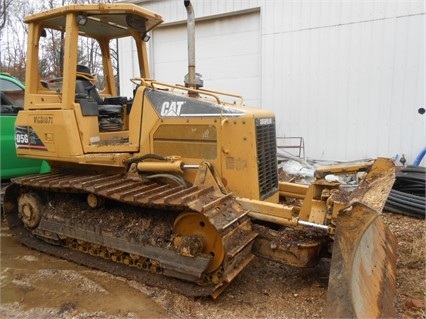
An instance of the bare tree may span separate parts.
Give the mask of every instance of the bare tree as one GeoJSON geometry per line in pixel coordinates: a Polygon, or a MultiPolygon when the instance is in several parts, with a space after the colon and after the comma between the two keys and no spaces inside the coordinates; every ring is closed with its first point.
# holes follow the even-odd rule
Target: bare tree
{"type": "Polygon", "coordinates": [[[23,16],[29,14],[32,8],[31,4],[27,4],[20,0],[13,0],[13,7],[12,5],[12,0],[2,0],[2,22],[0,44],[1,42],[0,53],[1,51],[0,60],[0,67],[2,71],[6,71],[14,75],[22,81],[24,78],[26,64],[25,60],[26,54],[26,27],[23,22],[23,16]]]}
{"type": "Polygon", "coordinates": [[[1,0],[0,5],[0,31],[3,29],[6,23],[7,17],[7,12],[9,7],[11,6],[12,0],[1,0]]]}
{"type": "MultiPolygon", "coordinates": [[[[26,65],[27,27],[23,21],[26,16],[41,11],[69,4],[98,3],[112,3],[116,0],[41,0],[36,2],[32,1],[22,0],[1,0],[0,15],[0,26],[2,30],[1,34],[0,43],[0,70],[8,72],[22,80],[24,80],[25,69],[26,65]],[[13,1],[13,7],[10,5],[13,1]]],[[[64,33],[59,31],[50,30],[42,41],[42,57],[39,62],[40,75],[44,78],[59,77],[63,77],[63,47],[64,33]]],[[[86,39],[79,42],[79,63],[86,64],[94,73],[102,68],[99,52],[99,46],[95,39],[86,39]]],[[[115,48],[111,53],[113,60],[113,64],[116,69],[117,57],[115,48]]]]}

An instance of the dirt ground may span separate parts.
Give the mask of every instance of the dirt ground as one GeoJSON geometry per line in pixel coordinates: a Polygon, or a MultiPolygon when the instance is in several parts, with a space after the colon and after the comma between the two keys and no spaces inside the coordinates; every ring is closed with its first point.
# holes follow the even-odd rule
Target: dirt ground
{"type": "MultiPolygon", "coordinates": [[[[67,262],[23,247],[14,240],[3,220],[1,226],[1,290],[0,317],[6,319],[16,318],[59,319],[81,319],[90,318],[109,319],[140,318],[309,318],[324,318],[329,270],[329,260],[323,260],[315,268],[305,269],[298,269],[257,258],[243,271],[218,299],[214,300],[207,298],[193,299],[162,289],[151,287],[67,262]]],[[[426,288],[425,259],[425,220],[389,213],[384,213],[385,221],[398,239],[397,286],[398,293],[397,302],[398,318],[426,318],[424,304],[426,288]]]]}

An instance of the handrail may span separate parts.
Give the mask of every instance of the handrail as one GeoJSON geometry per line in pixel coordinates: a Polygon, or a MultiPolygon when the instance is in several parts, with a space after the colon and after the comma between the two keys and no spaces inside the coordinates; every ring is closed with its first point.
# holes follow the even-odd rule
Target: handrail
{"type": "MultiPolygon", "coordinates": [[[[185,87],[184,85],[178,84],[174,84],[176,85],[160,82],[152,79],[136,78],[130,79],[133,83],[137,85],[137,80],[142,85],[156,89],[156,85],[167,87],[175,89],[185,90],[189,93],[194,93],[201,94],[213,97],[217,102],[219,104],[233,104],[228,102],[221,100],[218,95],[221,95],[236,98],[240,100],[238,105],[243,106],[243,97],[235,94],[217,91],[202,89],[197,89],[185,87]]],[[[236,104],[236,101],[233,103],[236,104]]]]}

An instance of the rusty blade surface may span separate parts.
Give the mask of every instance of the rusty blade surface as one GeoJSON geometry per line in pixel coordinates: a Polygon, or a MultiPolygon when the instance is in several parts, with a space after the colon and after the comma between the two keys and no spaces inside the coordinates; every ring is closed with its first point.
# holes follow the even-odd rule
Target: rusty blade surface
{"type": "Polygon", "coordinates": [[[390,159],[378,158],[374,163],[363,180],[349,198],[348,208],[341,211],[337,219],[330,271],[327,301],[327,317],[342,318],[371,318],[396,317],[396,312],[394,303],[396,295],[396,252],[397,240],[384,223],[381,213],[394,182],[395,177],[394,164],[390,159]]]}
{"type": "Polygon", "coordinates": [[[394,164],[391,159],[385,158],[377,158],[365,177],[363,179],[355,190],[351,194],[348,206],[356,202],[362,203],[379,213],[381,213],[395,181],[395,169],[394,164]]]}
{"type": "Polygon", "coordinates": [[[353,203],[351,208],[341,213],[337,221],[336,234],[332,255],[327,300],[327,308],[326,317],[335,318],[391,318],[396,317],[395,303],[396,291],[396,238],[385,225],[381,216],[374,210],[360,203],[353,203]]]}

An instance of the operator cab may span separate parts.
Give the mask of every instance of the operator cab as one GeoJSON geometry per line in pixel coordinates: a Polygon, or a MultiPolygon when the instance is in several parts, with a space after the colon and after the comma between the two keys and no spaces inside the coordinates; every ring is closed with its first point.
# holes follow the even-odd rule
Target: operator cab
{"type": "MultiPolygon", "coordinates": [[[[28,53],[26,80],[25,110],[32,112],[34,120],[21,120],[24,121],[35,121],[31,128],[40,131],[42,135],[50,138],[70,133],[65,132],[52,135],[42,124],[44,117],[53,118],[56,125],[75,117],[79,142],[71,154],[83,154],[97,152],[137,152],[140,144],[141,116],[141,100],[137,101],[138,106],[131,116],[131,106],[135,104],[134,97],[122,97],[119,93],[119,89],[116,52],[121,39],[130,38],[136,51],[138,68],[135,78],[150,78],[148,63],[146,42],[150,37],[146,34],[163,21],[160,16],[148,10],[133,4],[107,4],[91,4],[89,5],[70,5],[27,17],[25,21],[28,25],[29,34],[28,53]],[[59,57],[56,62],[43,59],[43,49],[51,47],[57,39],[61,39],[62,46],[58,49],[59,57]],[[78,145],[82,146],[82,151],[77,149],[78,145]]],[[[55,143],[52,139],[49,143],[55,143]]]]}

